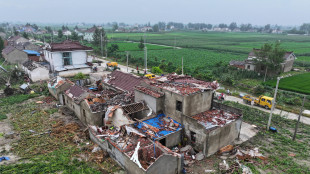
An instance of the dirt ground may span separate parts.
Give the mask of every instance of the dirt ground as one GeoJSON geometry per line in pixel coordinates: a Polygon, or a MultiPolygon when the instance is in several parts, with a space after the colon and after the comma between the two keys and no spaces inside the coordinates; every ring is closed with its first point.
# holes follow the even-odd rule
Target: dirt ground
{"type": "Polygon", "coordinates": [[[7,119],[0,121],[0,156],[10,157],[9,158],[11,159],[9,161],[5,161],[7,160],[1,162],[0,165],[4,165],[8,164],[17,163],[20,158],[20,157],[17,156],[10,152],[12,147],[11,148],[11,144],[17,141],[19,137],[13,130],[13,129],[9,121],[9,119],[11,116],[11,114],[7,114],[7,119]]]}

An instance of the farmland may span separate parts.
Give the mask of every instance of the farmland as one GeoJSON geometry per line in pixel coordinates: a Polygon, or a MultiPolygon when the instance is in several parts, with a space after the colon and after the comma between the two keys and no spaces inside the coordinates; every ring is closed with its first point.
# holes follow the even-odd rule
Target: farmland
{"type": "MultiPolygon", "coordinates": [[[[285,78],[280,80],[279,87],[281,89],[292,91],[294,91],[306,94],[310,94],[310,73],[304,73],[306,74],[301,74],[285,78]]],[[[276,81],[274,80],[272,81],[267,81],[266,84],[275,87],[276,85],[276,81]]]]}
{"type": "MultiPolygon", "coordinates": [[[[174,51],[166,50],[166,55],[162,50],[157,53],[149,53],[150,55],[157,56],[159,60],[171,58],[172,61],[183,56],[185,61],[194,58],[191,56],[199,56],[199,58],[193,57],[196,59],[203,59],[198,62],[209,62],[209,57],[213,57],[212,61],[215,62],[219,61],[228,62],[229,60],[236,59],[241,60],[245,59],[252,48],[260,48],[264,43],[269,42],[281,41],[281,46],[288,51],[294,51],[297,57],[302,57],[297,61],[310,61],[310,37],[295,35],[293,36],[278,34],[243,33],[230,33],[208,32],[172,32],[168,33],[148,33],[146,36],[146,43],[152,43],[187,48],[191,50],[191,52],[185,55],[183,51],[175,50],[174,51]],[[209,55],[217,55],[214,57],[209,55]],[[172,59],[172,52],[174,54],[172,59]],[[166,58],[162,58],[163,55],[166,58]]],[[[114,33],[108,35],[110,39],[122,41],[127,40],[134,41],[138,41],[145,35],[142,33],[114,33]]],[[[192,61],[190,66],[195,66],[196,62],[192,61]]],[[[141,55],[138,53],[132,53],[136,55],[141,55]]]]}

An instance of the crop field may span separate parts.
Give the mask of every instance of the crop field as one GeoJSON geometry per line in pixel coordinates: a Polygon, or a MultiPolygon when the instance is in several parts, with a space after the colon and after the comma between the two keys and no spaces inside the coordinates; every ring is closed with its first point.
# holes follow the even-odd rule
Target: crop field
{"type": "MultiPolygon", "coordinates": [[[[209,67],[220,61],[227,63],[232,59],[236,60],[240,60],[245,59],[239,54],[231,54],[223,52],[219,52],[211,51],[203,49],[193,49],[186,48],[182,49],[169,49],[155,50],[151,50],[147,52],[148,58],[148,60],[156,61],[156,59],[159,61],[164,60],[167,62],[172,62],[175,66],[180,67],[181,67],[182,63],[182,56],[183,58],[183,64],[185,69],[190,68],[188,69],[193,69],[196,67],[200,66],[209,67]]],[[[142,51],[131,51],[130,54],[131,56],[139,58],[139,57],[143,58],[144,56],[144,52],[142,51]]]]}
{"type": "MultiPolygon", "coordinates": [[[[173,46],[184,48],[191,48],[191,53],[184,55],[184,52],[180,51],[176,51],[174,60],[183,55],[185,60],[192,57],[185,57],[188,55],[201,55],[200,59],[204,59],[211,56],[205,54],[222,55],[218,57],[215,57],[216,61],[220,61],[227,62],[227,60],[237,59],[241,60],[245,59],[250,51],[254,48],[260,48],[263,44],[268,42],[272,43],[276,41],[281,41],[281,46],[288,51],[294,51],[297,57],[297,61],[310,61],[310,36],[289,35],[275,34],[246,33],[230,33],[208,32],[172,32],[168,33],[146,33],[146,43],[152,43],[173,46]],[[206,50],[203,55],[201,50],[206,50]]],[[[125,41],[123,40],[138,41],[144,36],[144,33],[115,33],[107,35],[114,38],[113,40],[125,41]]],[[[171,57],[171,55],[163,55],[163,52],[158,52],[158,58],[161,59],[160,56],[171,57]]],[[[210,60],[201,60],[201,62],[206,62],[210,60]]],[[[149,54],[155,55],[155,53],[151,53],[149,54]]],[[[167,51],[169,54],[171,51],[167,51]]]]}
{"type": "MultiPolygon", "coordinates": [[[[298,92],[306,94],[310,94],[310,73],[304,73],[306,74],[301,74],[285,78],[280,80],[279,87],[281,89],[298,92]]],[[[274,81],[267,81],[266,84],[275,87],[276,85],[276,80],[272,80],[274,81]]]]}
{"type": "MultiPolygon", "coordinates": [[[[119,47],[119,52],[130,51],[141,51],[139,47],[138,48],[139,43],[131,42],[112,42],[108,43],[108,47],[109,47],[113,44],[117,44],[119,47]]],[[[150,44],[146,44],[148,50],[157,50],[168,49],[172,49],[172,47],[166,46],[154,45],[150,44]]]]}

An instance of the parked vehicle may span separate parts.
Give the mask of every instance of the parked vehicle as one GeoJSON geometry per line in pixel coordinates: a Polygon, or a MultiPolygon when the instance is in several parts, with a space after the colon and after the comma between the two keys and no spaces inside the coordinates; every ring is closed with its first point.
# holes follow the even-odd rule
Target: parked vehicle
{"type": "Polygon", "coordinates": [[[258,106],[264,107],[266,109],[271,109],[272,105],[272,101],[273,99],[272,97],[264,96],[262,95],[257,98],[253,97],[249,95],[245,95],[241,98],[243,98],[244,103],[251,104],[253,100],[254,102],[254,104],[258,106]]]}
{"type": "Polygon", "coordinates": [[[148,78],[151,79],[155,78],[155,74],[147,74],[144,76],[148,78]]]}

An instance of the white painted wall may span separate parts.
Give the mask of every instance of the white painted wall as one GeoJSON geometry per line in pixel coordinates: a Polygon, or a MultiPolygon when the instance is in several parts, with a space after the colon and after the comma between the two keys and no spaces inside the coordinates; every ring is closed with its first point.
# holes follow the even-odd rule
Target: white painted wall
{"type": "Polygon", "coordinates": [[[89,67],[90,68],[76,69],[64,71],[59,72],[58,75],[62,77],[71,77],[75,75],[80,72],[84,74],[90,74],[91,72],[91,68],[89,67]]]}
{"type": "MultiPolygon", "coordinates": [[[[51,52],[47,50],[45,50],[44,53],[45,59],[49,62],[51,66],[51,70],[54,71],[55,71],[56,68],[63,68],[63,60],[62,53],[64,52],[51,52]]],[[[86,62],[87,64],[87,52],[85,51],[70,51],[72,56],[72,64],[75,65],[84,65],[86,62]]]]}
{"type": "Polygon", "coordinates": [[[83,39],[89,41],[93,41],[93,33],[85,33],[83,39]]]}
{"type": "Polygon", "coordinates": [[[112,122],[114,126],[119,127],[126,124],[130,124],[131,122],[125,115],[124,117],[123,109],[119,108],[115,110],[112,118],[112,122]]]}
{"type": "Polygon", "coordinates": [[[49,70],[48,70],[45,68],[39,67],[35,69],[34,70],[29,72],[29,78],[34,82],[36,82],[42,80],[48,80],[49,78],[49,70]]]}

